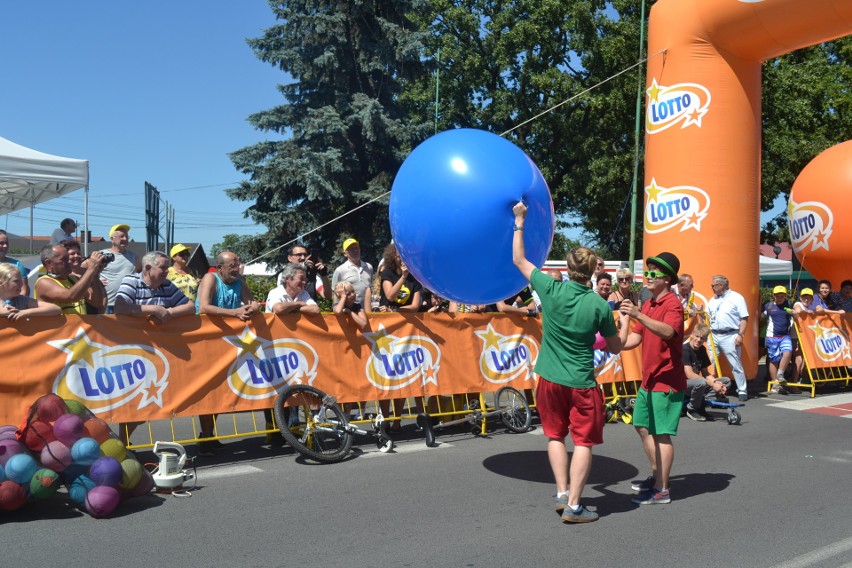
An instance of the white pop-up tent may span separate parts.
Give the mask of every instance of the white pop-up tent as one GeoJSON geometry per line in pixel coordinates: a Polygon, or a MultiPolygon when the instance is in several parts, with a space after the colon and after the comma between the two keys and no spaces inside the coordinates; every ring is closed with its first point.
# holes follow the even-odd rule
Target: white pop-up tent
{"type": "Polygon", "coordinates": [[[85,228],[88,229],[88,200],[89,162],[85,160],[68,158],[51,155],[27,148],[0,137],[0,215],[30,207],[30,235],[32,243],[33,229],[33,205],[52,199],[81,188],[85,189],[84,206],[85,228]]]}

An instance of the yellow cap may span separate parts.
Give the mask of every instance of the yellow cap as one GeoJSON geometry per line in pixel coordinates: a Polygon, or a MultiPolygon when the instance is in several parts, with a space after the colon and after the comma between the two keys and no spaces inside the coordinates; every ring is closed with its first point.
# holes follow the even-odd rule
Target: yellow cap
{"type": "Polygon", "coordinates": [[[781,285],[780,285],[773,288],[773,294],[787,294],[787,290],[785,286],[781,285]]]}
{"type": "Polygon", "coordinates": [[[805,295],[814,296],[814,293],[812,289],[808,288],[803,288],[800,293],[800,297],[805,295]]]}
{"type": "Polygon", "coordinates": [[[125,233],[129,232],[130,228],[130,226],[126,224],[115,224],[110,230],[109,235],[110,239],[113,235],[115,231],[120,230],[125,232],[125,233]]]}
{"type": "Polygon", "coordinates": [[[359,245],[358,241],[353,238],[349,238],[344,241],[343,246],[343,248],[342,246],[344,253],[350,246],[355,245],[359,245]]]}
{"type": "Polygon", "coordinates": [[[185,245],[181,244],[177,244],[170,248],[169,256],[173,258],[175,256],[180,253],[184,251],[191,252],[191,249],[185,245]]]}

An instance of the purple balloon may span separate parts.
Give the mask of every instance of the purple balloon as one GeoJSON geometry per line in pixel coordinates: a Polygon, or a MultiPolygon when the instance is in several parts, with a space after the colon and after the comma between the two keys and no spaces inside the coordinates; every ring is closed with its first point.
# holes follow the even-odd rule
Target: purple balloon
{"type": "Polygon", "coordinates": [[[27,453],[25,448],[17,439],[5,439],[0,441],[0,465],[5,466],[8,461],[12,456],[23,453],[27,453]]]}
{"type": "Polygon", "coordinates": [[[90,467],[89,477],[99,486],[117,486],[122,479],[123,471],[120,463],[115,459],[108,456],[97,458],[90,467]]]}

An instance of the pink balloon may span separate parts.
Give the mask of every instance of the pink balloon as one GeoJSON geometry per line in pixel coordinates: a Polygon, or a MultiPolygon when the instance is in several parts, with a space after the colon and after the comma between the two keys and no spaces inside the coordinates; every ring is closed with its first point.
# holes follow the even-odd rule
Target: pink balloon
{"type": "Polygon", "coordinates": [[[604,350],[606,347],[606,341],[601,334],[597,332],[595,337],[595,341],[592,347],[596,350],[604,350]]]}

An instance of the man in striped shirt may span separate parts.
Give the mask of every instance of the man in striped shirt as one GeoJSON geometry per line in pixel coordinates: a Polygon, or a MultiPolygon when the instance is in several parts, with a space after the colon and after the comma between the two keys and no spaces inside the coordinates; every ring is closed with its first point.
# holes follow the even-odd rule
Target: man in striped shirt
{"type": "Polygon", "coordinates": [[[146,317],[158,324],[164,324],[173,317],[195,314],[195,307],[177,287],[166,278],[170,262],[166,254],[160,251],[151,251],[142,258],[142,271],[137,274],[132,274],[124,277],[117,292],[114,311],[118,314],[146,317]]]}

